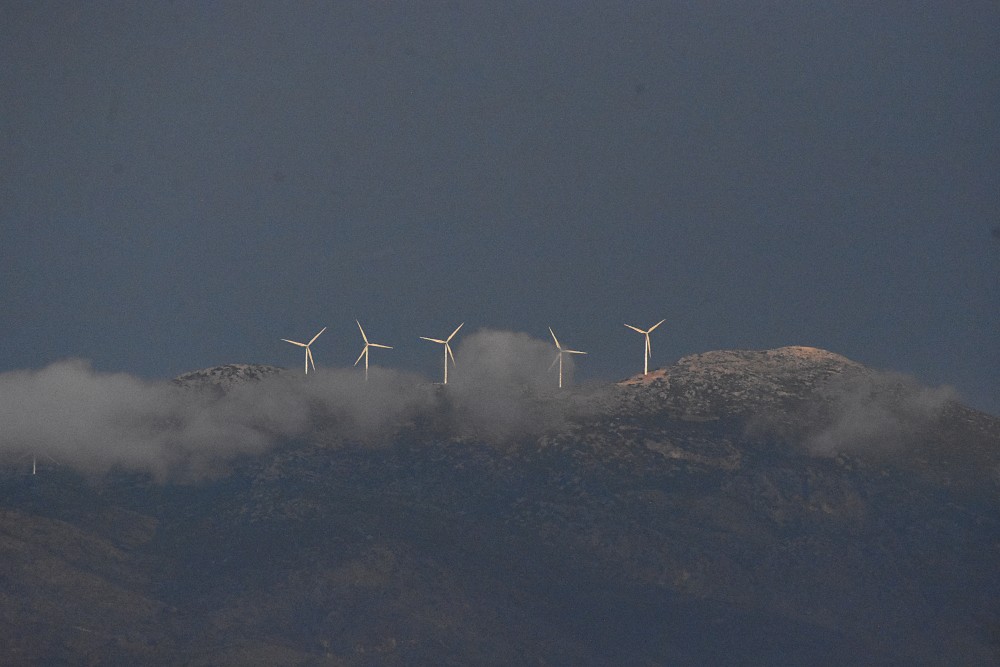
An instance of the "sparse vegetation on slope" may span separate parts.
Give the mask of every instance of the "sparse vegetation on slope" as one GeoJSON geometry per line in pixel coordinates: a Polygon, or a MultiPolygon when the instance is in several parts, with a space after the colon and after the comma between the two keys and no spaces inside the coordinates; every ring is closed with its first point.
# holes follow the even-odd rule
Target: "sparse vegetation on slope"
{"type": "Polygon", "coordinates": [[[945,401],[938,414],[891,447],[820,452],[810,449],[806,417],[837,412],[829,387],[878,375],[830,352],[786,348],[778,351],[710,353],[687,359],[640,382],[543,398],[573,406],[562,421],[542,421],[543,430],[485,440],[451,429],[462,408],[442,390],[386,441],[304,437],[238,460],[229,475],[196,484],[157,484],[143,475],[118,473],[87,481],[62,468],[33,478],[11,467],[4,470],[0,542],[14,568],[2,578],[4,664],[62,663],[389,665],[436,664],[998,664],[1000,520],[998,516],[998,420],[945,401]]]}

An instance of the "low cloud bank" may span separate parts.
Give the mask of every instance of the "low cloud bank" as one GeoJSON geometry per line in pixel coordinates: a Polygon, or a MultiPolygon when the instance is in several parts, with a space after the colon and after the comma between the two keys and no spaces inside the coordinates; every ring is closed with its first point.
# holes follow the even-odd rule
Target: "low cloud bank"
{"type": "Polygon", "coordinates": [[[160,477],[174,470],[196,475],[240,454],[258,453],[270,446],[276,437],[300,434],[309,422],[310,407],[299,392],[280,391],[285,382],[269,380],[251,385],[240,385],[224,395],[184,389],[167,382],[148,382],[126,374],[99,373],[83,360],[60,361],[38,371],[19,371],[0,375],[0,419],[4,425],[0,440],[0,447],[6,453],[23,452],[51,458],[61,464],[97,473],[114,467],[149,471],[160,477]]]}
{"type": "MultiPolygon", "coordinates": [[[[579,410],[579,406],[566,398],[568,394],[557,390],[558,375],[551,365],[557,353],[551,343],[533,338],[526,334],[486,329],[471,335],[462,340],[456,352],[460,364],[449,383],[451,403],[454,411],[453,428],[458,434],[476,436],[489,441],[503,440],[559,426],[579,410]]],[[[573,366],[570,354],[564,357],[564,383],[572,376],[573,366]]]]}
{"type": "Polygon", "coordinates": [[[458,362],[445,389],[411,374],[373,367],[369,383],[354,369],[322,369],[305,377],[291,371],[236,385],[223,392],[179,387],[167,381],[146,381],[127,374],[98,372],[83,360],[63,360],[42,369],[0,373],[0,453],[6,458],[17,455],[49,456],[60,464],[95,473],[115,468],[147,471],[160,478],[173,475],[190,477],[216,470],[237,456],[261,453],[279,441],[319,434],[326,442],[349,440],[372,442],[390,438],[403,428],[422,419],[446,435],[473,436],[487,440],[502,440],[558,425],[574,412],[572,401],[556,395],[554,371],[547,371],[555,353],[552,345],[519,333],[484,330],[465,337],[455,351],[458,362]]]}
{"type": "MultiPolygon", "coordinates": [[[[522,333],[484,330],[463,337],[455,348],[457,366],[449,372],[449,384],[445,387],[411,374],[373,366],[368,383],[358,369],[322,369],[307,376],[291,370],[236,384],[223,391],[213,385],[181,387],[167,381],[146,381],[127,374],[97,372],[86,361],[66,359],[39,370],[0,373],[0,458],[9,463],[17,457],[50,457],[60,464],[98,474],[115,468],[148,472],[159,478],[194,478],[223,470],[235,457],[259,454],[279,443],[305,438],[333,446],[346,441],[376,444],[389,442],[403,431],[417,429],[427,438],[467,437],[485,443],[502,443],[540,434],[598,414],[607,408],[604,392],[557,390],[557,371],[550,366],[557,353],[551,343],[522,333]]],[[[906,377],[890,373],[867,373],[842,377],[827,384],[801,411],[758,425],[766,430],[777,428],[818,455],[834,455],[841,452],[879,454],[903,450],[934,425],[956,393],[950,388],[927,388],[906,377]]],[[[573,358],[564,358],[564,377],[571,378],[573,358]]]]}
{"type": "Polygon", "coordinates": [[[950,386],[932,388],[919,385],[914,379],[900,374],[887,372],[875,372],[868,375],[845,378],[829,383],[820,394],[823,416],[806,425],[811,428],[804,441],[809,451],[821,455],[834,455],[838,453],[887,454],[898,452],[917,439],[939,420],[946,406],[958,399],[957,393],[950,386]]]}

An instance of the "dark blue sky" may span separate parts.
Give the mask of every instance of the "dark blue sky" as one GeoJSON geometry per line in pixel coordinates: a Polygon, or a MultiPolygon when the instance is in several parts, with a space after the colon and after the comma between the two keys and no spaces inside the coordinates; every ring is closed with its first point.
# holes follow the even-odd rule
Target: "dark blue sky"
{"type": "Polygon", "coordinates": [[[441,350],[417,336],[445,337],[456,325],[510,329],[545,337],[550,324],[567,345],[591,352],[579,365],[578,378],[617,379],[642,369],[642,338],[621,325],[668,321],[653,335],[653,367],[708,349],[814,345],[880,368],[909,372],[927,384],[952,383],[971,404],[1000,414],[1000,117],[1000,4],[982,3],[621,3],[548,2],[502,3],[7,3],[0,4],[0,370],[42,366],[69,355],[91,359],[97,368],[160,378],[219,363],[257,362],[299,367],[302,353],[279,338],[303,340],[328,325],[313,349],[318,365],[350,365],[362,348],[353,320],[359,317],[373,340],[397,346],[372,360],[437,376],[441,350]]]}

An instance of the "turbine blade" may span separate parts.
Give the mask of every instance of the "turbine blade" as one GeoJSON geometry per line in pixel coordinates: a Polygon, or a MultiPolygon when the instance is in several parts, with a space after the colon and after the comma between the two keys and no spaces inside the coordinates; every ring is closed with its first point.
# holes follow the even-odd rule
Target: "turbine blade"
{"type": "Polygon", "coordinates": [[[656,324],[649,328],[648,332],[651,332],[666,321],[663,319],[656,324]]]}
{"type": "Polygon", "coordinates": [[[557,353],[556,357],[553,360],[548,369],[548,371],[551,371],[559,360],[561,356],[561,353],[557,353]]]}
{"type": "Polygon", "coordinates": [[[307,345],[303,343],[298,342],[286,339],[280,339],[285,342],[286,342],[302,347],[307,347],[307,345]]]}
{"type": "Polygon", "coordinates": [[[648,334],[646,334],[646,351],[647,355],[651,356],[651,344],[650,339],[648,334]]]}
{"type": "Polygon", "coordinates": [[[642,334],[648,333],[632,325],[627,324],[623,325],[633,330],[642,334]]]}
{"type": "Polygon", "coordinates": [[[369,343],[369,346],[378,348],[387,349],[394,349],[390,346],[379,344],[369,343]]]}
{"type": "Polygon", "coordinates": [[[438,339],[436,339],[420,336],[421,339],[441,344],[446,344],[446,341],[438,339]]]}
{"type": "Polygon", "coordinates": [[[358,326],[364,341],[367,345],[368,344],[368,340],[364,331],[358,320],[356,320],[356,322],[358,326]]]}
{"type": "Polygon", "coordinates": [[[356,361],[354,365],[356,367],[363,357],[365,357],[368,351],[368,345],[366,345],[356,361]]]}
{"type": "Polygon", "coordinates": [[[457,366],[457,363],[454,356],[449,344],[445,342],[445,348],[447,355],[451,357],[452,363],[453,365],[457,366]]]}
{"type": "Polygon", "coordinates": [[[458,326],[451,334],[446,340],[446,341],[450,341],[464,325],[464,322],[458,326]]]}
{"type": "Polygon", "coordinates": [[[309,361],[314,371],[316,370],[316,368],[313,356],[310,349],[307,346],[306,351],[306,353],[309,361]]]}
{"type": "Polygon", "coordinates": [[[560,344],[554,332],[550,326],[549,328],[550,334],[551,334],[557,348],[557,349],[561,350],[562,349],[560,344]]]}
{"type": "Polygon", "coordinates": [[[569,354],[579,354],[584,355],[588,353],[586,352],[574,350],[562,350],[565,352],[569,354]]]}
{"type": "Polygon", "coordinates": [[[311,345],[327,328],[328,327],[323,327],[323,329],[318,332],[310,341],[308,345],[311,345]]]}

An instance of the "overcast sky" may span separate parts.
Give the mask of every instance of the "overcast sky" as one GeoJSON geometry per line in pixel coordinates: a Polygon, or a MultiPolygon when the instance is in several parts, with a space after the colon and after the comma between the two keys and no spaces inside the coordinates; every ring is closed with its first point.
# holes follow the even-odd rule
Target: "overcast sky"
{"type": "Polygon", "coordinates": [[[995,2],[887,3],[574,2],[52,3],[0,1],[0,370],[36,368],[66,357],[89,358],[96,368],[161,378],[220,363],[255,362],[300,367],[302,351],[278,339],[306,340],[328,325],[313,349],[319,366],[351,365],[362,347],[353,319],[360,318],[372,340],[397,347],[373,352],[372,362],[438,376],[441,349],[417,336],[443,337],[464,320],[462,335],[486,327],[523,331],[543,339],[550,324],[566,345],[591,353],[578,361],[577,379],[617,379],[642,369],[642,338],[622,323],[644,327],[666,318],[653,337],[654,368],[686,354],[721,348],[823,347],[873,366],[912,374],[925,384],[952,384],[970,404],[1000,415],[1000,5],[995,2]]]}

